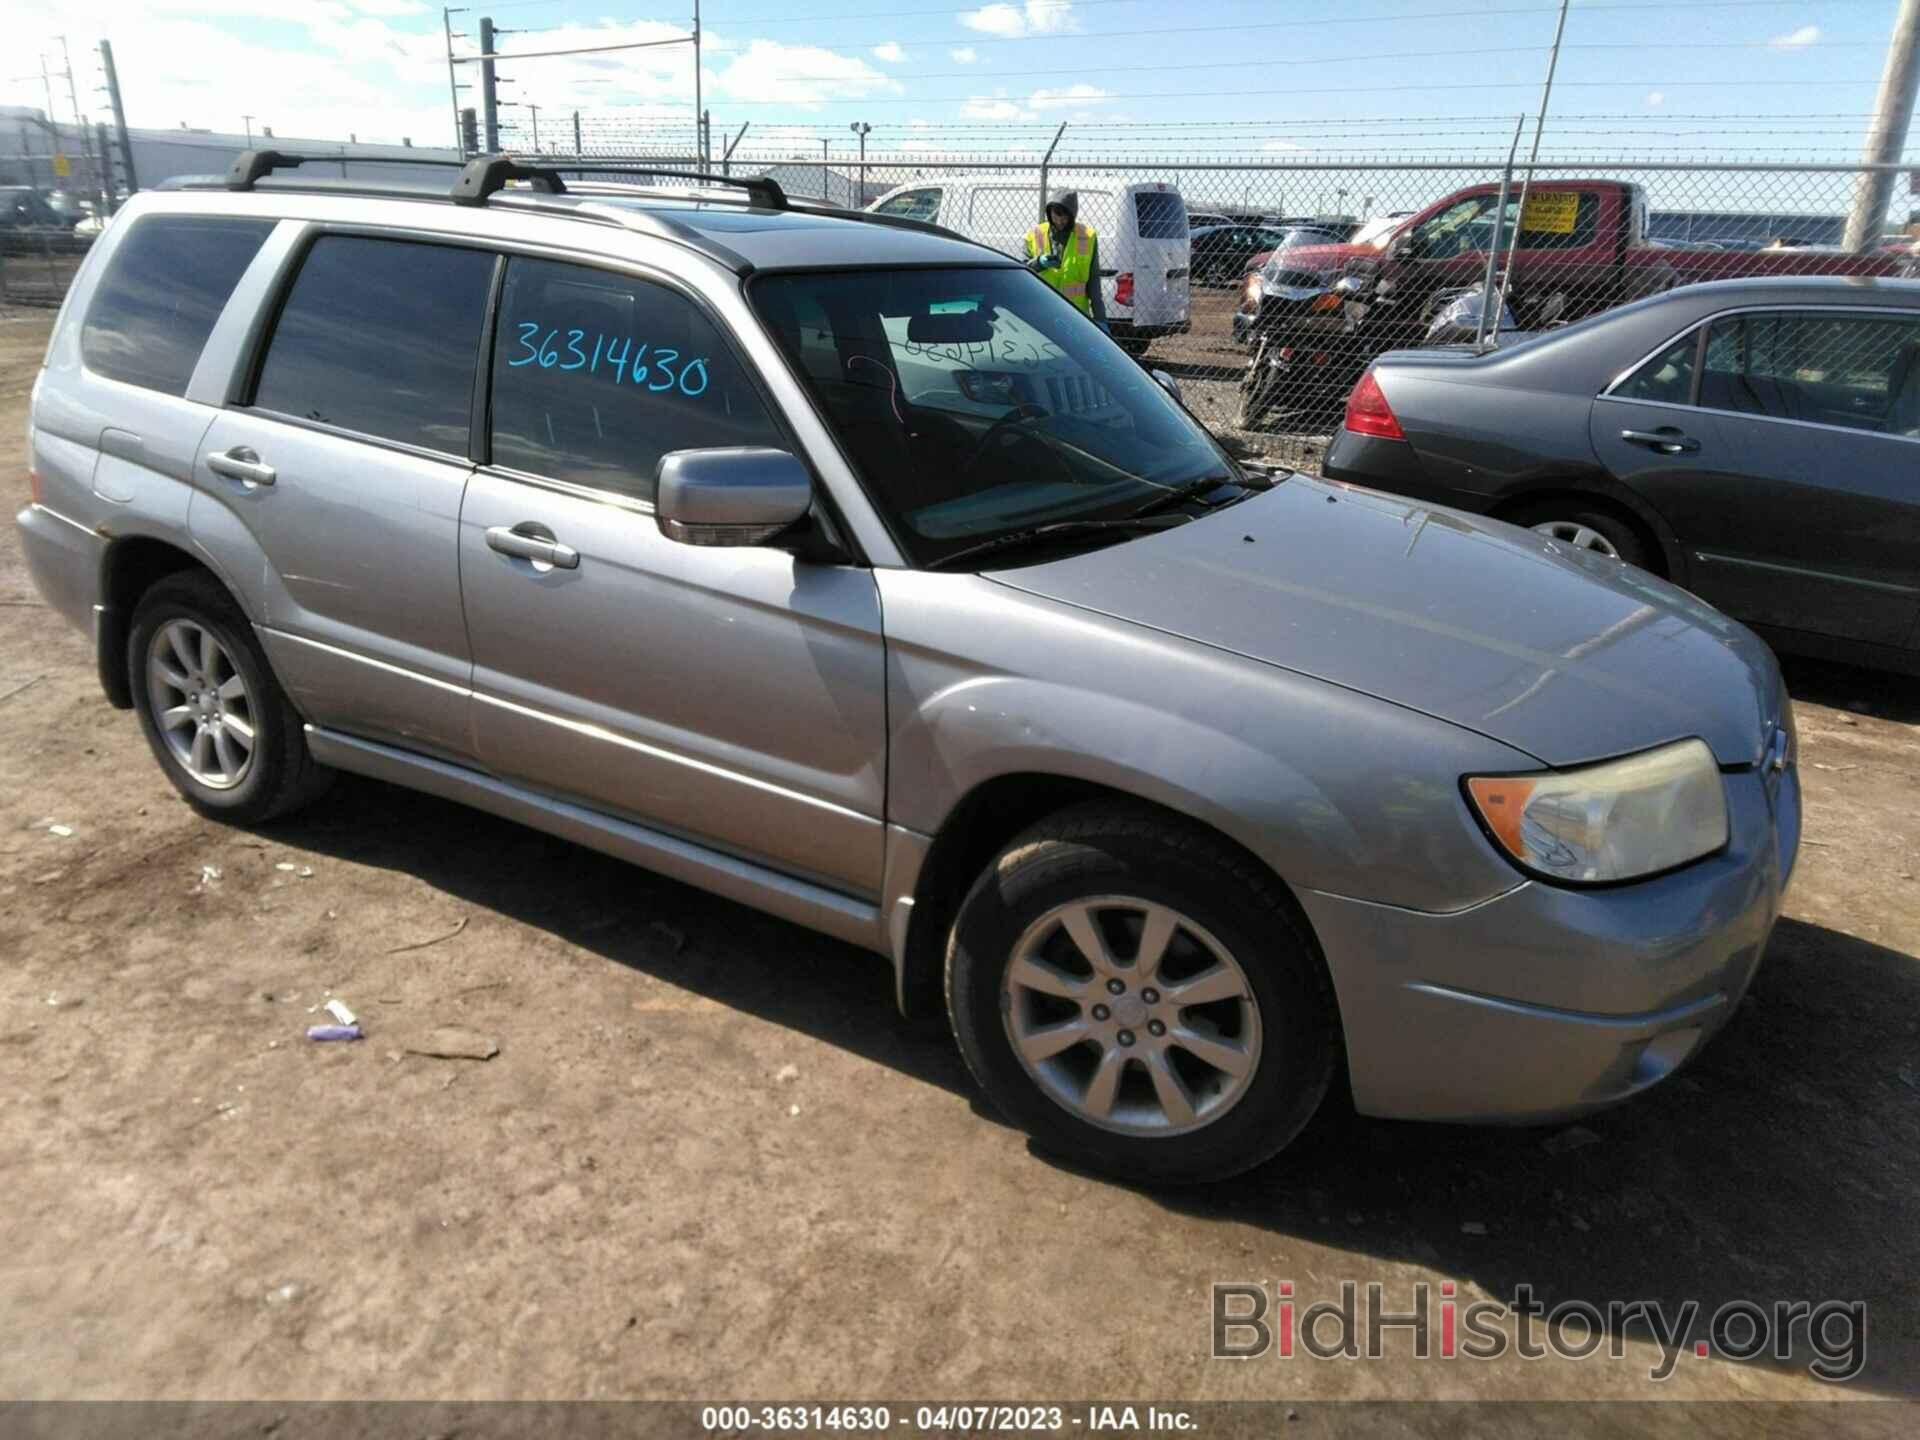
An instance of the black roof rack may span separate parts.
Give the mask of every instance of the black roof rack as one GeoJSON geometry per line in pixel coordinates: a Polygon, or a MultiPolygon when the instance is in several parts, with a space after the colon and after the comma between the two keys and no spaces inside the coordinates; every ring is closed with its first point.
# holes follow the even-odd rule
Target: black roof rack
{"type": "Polygon", "coordinates": [[[390,164],[437,167],[458,167],[462,162],[428,156],[381,156],[304,154],[271,150],[246,150],[236,156],[227,173],[225,184],[227,189],[237,191],[252,191],[256,182],[278,170],[297,168],[307,162],[359,164],[390,164]]]}
{"type": "Polygon", "coordinates": [[[704,184],[746,190],[750,203],[765,209],[786,210],[792,208],[784,189],[770,177],[736,177],[714,173],[627,166],[578,166],[569,164],[564,167],[568,173],[578,175],[622,175],[691,180],[704,184]]]}
{"type": "Polygon", "coordinates": [[[790,208],[784,191],[775,180],[764,177],[739,178],[709,173],[634,166],[565,164],[558,166],[526,166],[506,155],[492,155],[468,161],[451,193],[455,204],[483,205],[488,197],[503,190],[509,182],[520,180],[535,182],[551,194],[569,193],[561,172],[577,177],[597,175],[677,179],[746,190],[749,202],[761,208],[784,210],[790,208]]]}
{"type": "Polygon", "coordinates": [[[450,194],[455,205],[484,206],[488,197],[503,190],[509,182],[522,180],[540,184],[549,194],[565,194],[566,187],[557,171],[551,168],[522,165],[504,154],[480,157],[466,162],[450,194]]]}

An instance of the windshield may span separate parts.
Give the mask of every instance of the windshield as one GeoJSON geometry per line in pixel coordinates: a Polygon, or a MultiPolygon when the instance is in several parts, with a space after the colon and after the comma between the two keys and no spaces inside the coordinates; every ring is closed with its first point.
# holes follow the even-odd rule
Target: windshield
{"type": "Polygon", "coordinates": [[[1118,518],[1207,477],[1235,478],[1234,467],[1220,448],[1141,367],[1034,274],[1017,267],[765,274],[748,291],[763,321],[807,386],[910,558],[921,566],[1004,533],[1067,520],[1118,518]]]}

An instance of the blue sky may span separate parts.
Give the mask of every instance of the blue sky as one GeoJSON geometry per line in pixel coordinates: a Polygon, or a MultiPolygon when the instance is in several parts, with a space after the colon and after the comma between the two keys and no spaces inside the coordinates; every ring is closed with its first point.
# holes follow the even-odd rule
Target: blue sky
{"type": "MultiPolygon", "coordinates": [[[[1535,106],[1555,23],[1555,0],[1218,0],[1204,7],[1170,0],[1016,0],[966,8],[930,0],[812,0],[809,13],[778,0],[712,0],[704,6],[704,98],[720,133],[751,121],[749,149],[818,155],[821,136],[851,154],[850,121],[871,122],[874,153],[1037,146],[1064,119],[1086,153],[1345,153],[1382,148],[1428,153],[1505,148],[1510,117],[1535,106]]],[[[243,114],[281,135],[447,143],[453,135],[439,8],[413,0],[312,0],[269,20],[254,0],[14,0],[14,27],[29,55],[6,63],[6,102],[42,104],[34,52],[44,47],[58,64],[57,33],[69,36],[84,109],[95,110],[93,41],[113,38],[132,124],[241,130],[243,114]]],[[[1740,152],[1794,158],[1855,155],[1881,70],[1896,0],[1586,0],[1572,9],[1548,131],[1551,143],[1592,153],[1740,152]]],[[[579,107],[600,135],[642,142],[692,131],[692,54],[676,46],[503,65],[504,96],[541,106],[544,141],[579,107]]],[[[469,54],[482,9],[510,30],[501,47],[517,51],[668,38],[689,30],[682,7],[603,0],[480,0],[454,20],[469,54]]]]}

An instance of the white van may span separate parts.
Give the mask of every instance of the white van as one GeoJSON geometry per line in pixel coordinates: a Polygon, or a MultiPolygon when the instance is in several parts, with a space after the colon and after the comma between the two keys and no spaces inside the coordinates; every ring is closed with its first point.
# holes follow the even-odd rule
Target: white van
{"type": "MultiPolygon", "coordinates": [[[[1078,191],[1081,220],[1097,230],[1105,309],[1114,338],[1138,353],[1156,338],[1190,331],[1188,220],[1182,196],[1176,186],[1162,182],[1129,183],[1117,176],[1060,171],[1048,174],[1047,189],[1078,191]]],[[[868,207],[874,212],[928,221],[1017,257],[1024,257],[1024,237],[1042,217],[1038,178],[985,174],[922,180],[895,188],[868,207]]]]}

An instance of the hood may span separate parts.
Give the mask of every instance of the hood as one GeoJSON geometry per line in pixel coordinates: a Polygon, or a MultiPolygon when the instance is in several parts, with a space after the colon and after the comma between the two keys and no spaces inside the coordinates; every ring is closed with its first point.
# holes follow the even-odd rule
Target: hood
{"type": "Polygon", "coordinates": [[[1560,767],[1626,754],[1692,735],[1705,739],[1723,765],[1757,763],[1775,715],[1779,673],[1769,651],[1744,627],[1653,576],[1503,524],[1297,475],[1271,491],[1166,532],[1042,565],[991,574],[995,582],[1305,674],[1449,721],[1560,767]]]}
{"type": "Polygon", "coordinates": [[[1071,223],[1077,222],[1079,207],[1079,198],[1076,190],[1057,190],[1048,195],[1047,208],[1058,206],[1067,210],[1071,223]]]}
{"type": "Polygon", "coordinates": [[[1249,264],[1263,264],[1276,253],[1284,253],[1287,268],[1306,271],[1327,272],[1339,271],[1354,261],[1378,259],[1382,253],[1379,247],[1370,244],[1329,243],[1323,244],[1290,246],[1283,252],[1268,251],[1255,256],[1249,264]]]}

